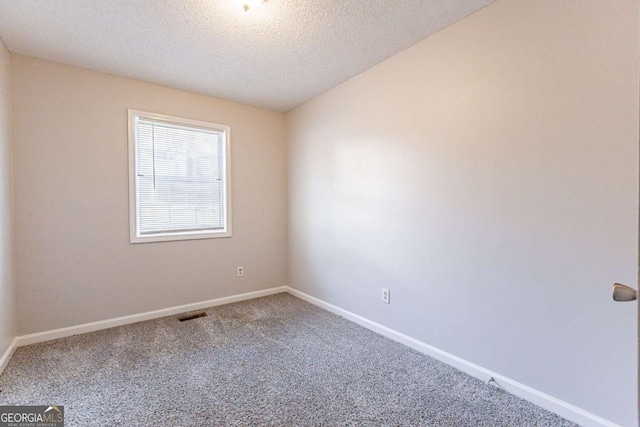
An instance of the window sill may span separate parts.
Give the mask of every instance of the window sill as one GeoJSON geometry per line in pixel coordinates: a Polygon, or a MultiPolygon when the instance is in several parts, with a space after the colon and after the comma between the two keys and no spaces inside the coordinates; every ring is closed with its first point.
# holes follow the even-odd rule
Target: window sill
{"type": "Polygon", "coordinates": [[[130,235],[130,244],[161,242],[174,241],[195,240],[204,239],[229,238],[232,237],[231,230],[222,230],[217,232],[194,232],[170,233],[147,235],[144,236],[130,235]]]}

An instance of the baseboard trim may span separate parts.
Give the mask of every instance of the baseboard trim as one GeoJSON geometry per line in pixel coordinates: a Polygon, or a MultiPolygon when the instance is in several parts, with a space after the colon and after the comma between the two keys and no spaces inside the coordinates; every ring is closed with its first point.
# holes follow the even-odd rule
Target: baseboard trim
{"type": "Polygon", "coordinates": [[[443,362],[457,369],[486,382],[493,377],[499,386],[508,392],[585,427],[619,427],[618,425],[580,408],[487,369],[399,332],[341,308],[293,288],[287,286],[287,292],[294,296],[333,313],[393,340],[443,362]]]}
{"type": "Polygon", "coordinates": [[[284,286],[225,297],[194,303],[188,304],[121,317],[94,322],[42,332],[20,336],[14,340],[18,347],[52,340],[66,337],[110,328],[168,316],[201,309],[228,304],[270,295],[286,292],[288,287],[284,286]]]}
{"type": "Polygon", "coordinates": [[[2,374],[9,363],[10,360],[18,345],[17,343],[18,341],[17,337],[12,340],[12,341],[9,345],[9,346],[4,353],[0,358],[0,375],[2,374]]]}

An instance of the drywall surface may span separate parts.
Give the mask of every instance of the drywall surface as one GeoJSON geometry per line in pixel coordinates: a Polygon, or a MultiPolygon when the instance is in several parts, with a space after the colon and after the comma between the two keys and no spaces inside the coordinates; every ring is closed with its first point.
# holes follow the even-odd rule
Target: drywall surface
{"type": "Polygon", "coordinates": [[[283,114],[186,92],[13,54],[15,204],[17,241],[16,262],[18,289],[18,330],[21,335],[286,285],[286,214],[285,119],[283,114]],[[127,108],[222,124],[231,126],[233,233],[231,238],[135,244],[129,243],[127,108]],[[244,278],[236,278],[236,266],[244,266],[244,278]]]}
{"type": "Polygon", "coordinates": [[[638,257],[638,7],[636,1],[567,0],[501,0],[290,112],[287,117],[289,184],[290,286],[408,335],[623,426],[637,425],[637,329],[635,304],[615,304],[611,298],[611,285],[616,281],[636,286],[638,257]],[[381,303],[382,287],[391,290],[391,305],[381,303]]]}
{"type": "Polygon", "coordinates": [[[12,194],[11,111],[11,73],[10,54],[0,39],[0,357],[6,351],[15,336],[15,292],[13,250],[13,215],[12,210],[13,198],[12,194]]]}

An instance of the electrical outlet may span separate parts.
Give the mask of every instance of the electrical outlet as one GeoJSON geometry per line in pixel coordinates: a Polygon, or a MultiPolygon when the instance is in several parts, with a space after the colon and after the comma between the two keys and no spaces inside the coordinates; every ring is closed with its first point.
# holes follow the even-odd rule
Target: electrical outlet
{"type": "Polygon", "coordinates": [[[238,266],[237,269],[237,276],[239,277],[243,277],[244,275],[244,267],[242,266],[238,266]]]}
{"type": "Polygon", "coordinates": [[[382,288],[382,302],[388,304],[390,304],[390,290],[385,288],[382,288]]]}

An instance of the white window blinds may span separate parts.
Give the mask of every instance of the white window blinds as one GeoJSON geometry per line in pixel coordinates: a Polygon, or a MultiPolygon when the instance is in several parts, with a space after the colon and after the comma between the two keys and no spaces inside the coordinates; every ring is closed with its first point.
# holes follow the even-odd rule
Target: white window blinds
{"type": "Polygon", "coordinates": [[[226,227],[225,208],[226,199],[225,164],[226,136],[224,131],[135,116],[135,164],[137,236],[141,237],[166,234],[171,234],[224,231],[226,227]]]}

